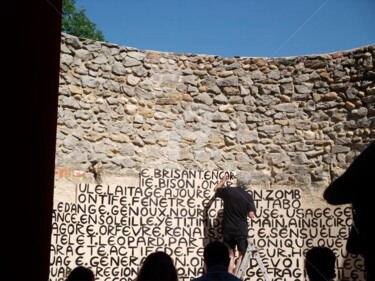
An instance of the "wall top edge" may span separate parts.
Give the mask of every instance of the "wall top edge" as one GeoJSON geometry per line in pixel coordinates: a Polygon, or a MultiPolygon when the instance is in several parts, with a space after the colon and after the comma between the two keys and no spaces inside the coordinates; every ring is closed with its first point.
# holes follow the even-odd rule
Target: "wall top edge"
{"type": "Polygon", "coordinates": [[[111,48],[123,48],[128,51],[136,51],[148,53],[170,54],[177,55],[182,55],[192,57],[203,57],[226,58],[233,58],[250,59],[248,58],[257,59],[265,59],[286,60],[290,60],[298,58],[306,58],[317,57],[321,56],[355,52],[360,52],[366,48],[375,49],[375,44],[366,45],[351,49],[347,50],[340,50],[340,51],[315,54],[302,55],[281,57],[268,57],[246,56],[239,56],[225,57],[218,55],[213,55],[193,53],[164,52],[156,50],[148,49],[140,49],[133,47],[120,45],[113,43],[105,41],[97,41],[90,39],[75,36],[62,32],[62,38],[75,38],[80,41],[93,43],[97,43],[111,48]]]}

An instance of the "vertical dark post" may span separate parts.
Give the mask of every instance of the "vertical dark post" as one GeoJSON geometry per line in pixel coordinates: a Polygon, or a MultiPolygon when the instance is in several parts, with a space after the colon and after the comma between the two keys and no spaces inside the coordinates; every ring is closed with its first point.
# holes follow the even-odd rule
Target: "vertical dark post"
{"type": "Polygon", "coordinates": [[[14,228],[22,233],[22,240],[17,242],[25,247],[19,254],[18,271],[12,273],[18,280],[32,280],[47,281],[49,276],[49,266],[52,223],[52,216],[54,184],[57,115],[60,53],[62,0],[37,0],[19,2],[20,9],[24,8],[23,21],[23,29],[21,43],[24,61],[28,68],[23,73],[21,86],[24,98],[28,101],[28,114],[25,118],[28,123],[28,136],[23,140],[28,146],[28,179],[27,188],[21,187],[24,194],[26,203],[23,207],[23,219],[21,223],[25,225],[22,229],[14,228]]]}

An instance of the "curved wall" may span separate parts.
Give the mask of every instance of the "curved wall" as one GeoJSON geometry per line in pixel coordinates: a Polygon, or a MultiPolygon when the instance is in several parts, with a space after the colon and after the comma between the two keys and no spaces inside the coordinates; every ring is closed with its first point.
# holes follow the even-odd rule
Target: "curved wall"
{"type": "Polygon", "coordinates": [[[375,81],[374,61],[375,45],[348,51],[322,55],[285,58],[233,58],[145,51],[63,35],[62,40],[57,142],[56,153],[57,180],[64,178],[76,183],[81,181],[100,182],[104,178],[108,181],[112,174],[123,175],[137,173],[143,168],[199,169],[204,170],[247,170],[253,174],[253,185],[263,188],[284,187],[296,187],[315,190],[326,186],[332,179],[343,171],[352,160],[375,135],[375,81]]]}
{"type": "MultiPolygon", "coordinates": [[[[287,280],[299,280],[303,274],[303,256],[306,249],[320,243],[331,246],[340,258],[337,265],[340,279],[347,274],[362,275],[363,261],[357,257],[348,257],[344,248],[350,220],[350,208],[326,206],[320,195],[331,180],[343,172],[355,157],[375,137],[375,73],[374,68],[375,46],[329,54],[283,58],[234,58],[146,51],[78,38],[62,34],[57,137],[51,269],[52,280],[64,280],[68,269],[84,260],[95,269],[99,280],[120,276],[131,281],[142,258],[159,246],[165,246],[179,263],[180,277],[185,280],[202,272],[200,253],[208,240],[220,238],[220,202],[209,205],[212,189],[222,172],[249,171],[252,175],[252,188],[257,200],[258,211],[257,218],[251,221],[250,235],[259,247],[267,250],[261,253],[273,281],[287,275],[287,280]],[[114,263],[108,266],[108,258],[114,263]]],[[[249,271],[246,278],[257,277],[260,281],[259,271],[249,271]]]]}

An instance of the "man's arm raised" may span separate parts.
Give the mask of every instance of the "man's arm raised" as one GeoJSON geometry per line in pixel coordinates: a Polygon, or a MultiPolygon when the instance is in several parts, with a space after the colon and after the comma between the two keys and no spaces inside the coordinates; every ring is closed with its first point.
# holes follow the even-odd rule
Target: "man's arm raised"
{"type": "Polygon", "coordinates": [[[214,191],[216,192],[218,188],[222,188],[224,184],[227,180],[227,175],[224,175],[219,183],[215,186],[214,191]]]}

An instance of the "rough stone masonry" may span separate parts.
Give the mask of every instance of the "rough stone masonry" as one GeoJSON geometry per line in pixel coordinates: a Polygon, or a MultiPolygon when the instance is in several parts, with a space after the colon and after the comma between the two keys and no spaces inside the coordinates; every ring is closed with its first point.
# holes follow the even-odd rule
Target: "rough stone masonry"
{"type": "Polygon", "coordinates": [[[84,39],[62,34],[56,158],[56,180],[57,196],[63,196],[68,187],[72,188],[81,182],[96,183],[105,182],[110,184],[118,178],[136,181],[142,168],[157,168],[191,170],[226,171],[245,170],[252,172],[254,188],[301,188],[310,204],[319,201],[321,192],[333,178],[342,173],[353,159],[375,135],[375,74],[374,67],[375,45],[329,54],[281,58],[224,57],[189,54],[168,53],[138,49],[84,39]]]}

